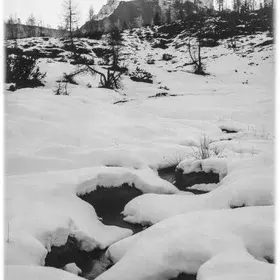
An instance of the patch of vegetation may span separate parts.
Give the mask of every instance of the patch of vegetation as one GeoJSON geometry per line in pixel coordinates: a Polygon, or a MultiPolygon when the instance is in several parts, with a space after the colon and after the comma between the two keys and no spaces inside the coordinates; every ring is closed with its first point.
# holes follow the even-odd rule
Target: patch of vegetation
{"type": "Polygon", "coordinates": [[[111,49],[98,47],[94,47],[92,50],[98,58],[105,58],[103,57],[107,56],[111,55],[111,49]]]}
{"type": "Polygon", "coordinates": [[[155,64],[155,59],[150,58],[148,59],[147,60],[147,64],[151,65],[154,64],[155,64]]]}
{"type": "Polygon", "coordinates": [[[94,58],[89,58],[85,56],[81,55],[77,55],[79,56],[74,56],[73,60],[70,63],[73,65],[85,65],[89,64],[90,65],[94,65],[95,63],[94,58]]]}
{"type": "Polygon", "coordinates": [[[5,67],[6,72],[5,81],[7,83],[15,83],[15,89],[30,87],[32,88],[41,86],[45,86],[42,81],[46,76],[46,73],[42,73],[37,65],[37,58],[23,54],[24,53],[20,52],[16,55],[8,55],[6,52],[5,67]]]}
{"type": "Polygon", "coordinates": [[[69,83],[74,85],[78,85],[79,84],[75,81],[74,77],[76,75],[72,73],[68,74],[64,73],[63,76],[62,82],[69,83]]]}
{"type": "Polygon", "coordinates": [[[167,49],[168,47],[168,45],[166,45],[170,42],[168,40],[164,39],[160,39],[159,42],[154,43],[152,46],[152,48],[156,48],[167,49]]]}
{"type": "Polygon", "coordinates": [[[137,67],[135,71],[130,74],[130,79],[136,82],[153,83],[153,78],[152,74],[146,71],[145,70],[138,67],[137,67]]]}
{"type": "Polygon", "coordinates": [[[70,95],[68,89],[68,82],[66,81],[58,81],[57,84],[56,88],[54,90],[55,95],[65,95],[69,96],[70,95]]]}
{"type": "Polygon", "coordinates": [[[162,55],[162,60],[167,61],[169,61],[173,59],[173,56],[171,54],[165,53],[162,55]]]}

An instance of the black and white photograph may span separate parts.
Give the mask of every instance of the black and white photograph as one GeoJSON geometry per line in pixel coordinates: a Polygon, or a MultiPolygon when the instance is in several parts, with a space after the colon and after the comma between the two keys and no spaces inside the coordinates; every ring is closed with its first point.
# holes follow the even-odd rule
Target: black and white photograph
{"type": "Polygon", "coordinates": [[[278,0],[4,0],[2,25],[3,73],[2,84],[3,120],[3,271],[5,280],[267,280],[277,280],[276,265],[276,233],[277,137],[277,92],[276,45],[278,0]]]}

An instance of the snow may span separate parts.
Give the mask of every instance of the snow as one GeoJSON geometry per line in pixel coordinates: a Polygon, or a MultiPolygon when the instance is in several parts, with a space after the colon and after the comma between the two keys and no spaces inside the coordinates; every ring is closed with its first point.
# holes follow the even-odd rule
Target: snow
{"type": "Polygon", "coordinates": [[[219,121],[217,124],[220,129],[229,131],[238,132],[246,130],[247,128],[245,124],[239,122],[227,120],[222,120],[223,121],[219,121]]]}
{"type": "Polygon", "coordinates": [[[78,275],[82,273],[82,270],[78,267],[77,266],[75,263],[70,263],[68,264],[63,267],[64,270],[76,275],[78,275]]]}
{"type": "Polygon", "coordinates": [[[114,244],[109,248],[106,254],[116,263],[112,268],[97,278],[98,280],[116,279],[168,279],[176,277],[179,273],[198,274],[199,279],[213,279],[222,272],[232,275],[232,271],[242,277],[236,279],[243,279],[256,268],[265,277],[262,279],[271,279],[275,265],[268,264],[264,265],[259,261],[267,257],[273,257],[273,233],[274,221],[273,217],[274,207],[268,206],[266,207],[246,207],[241,209],[204,211],[179,215],[163,221],[142,232],[114,244]],[[225,264],[229,265],[231,269],[225,269],[225,264]]]}
{"type": "Polygon", "coordinates": [[[110,187],[115,186],[120,186],[125,183],[131,186],[133,185],[144,193],[150,192],[155,193],[170,193],[170,194],[178,192],[178,189],[168,182],[158,177],[154,171],[150,169],[133,170],[126,168],[120,168],[116,167],[114,168],[104,168],[104,171],[99,171],[97,176],[93,179],[86,181],[79,186],[77,190],[77,194],[81,195],[95,190],[96,186],[110,187]]]}
{"type": "MultiPolygon", "coordinates": [[[[238,279],[272,279],[273,265],[264,262],[264,257],[272,256],[273,239],[271,235],[273,224],[273,208],[274,198],[273,161],[274,153],[274,100],[273,95],[274,47],[270,45],[260,48],[256,45],[268,39],[268,33],[256,34],[254,38],[243,37],[236,40],[240,47],[235,51],[228,49],[226,40],[219,40],[220,45],[214,48],[203,48],[202,52],[209,76],[200,76],[190,73],[192,66],[184,65],[189,59],[186,49],[185,38],[178,36],[166,50],[151,47],[150,43],[139,40],[136,28],[131,36],[125,31],[124,51],[130,72],[138,66],[154,75],[154,84],[135,83],[125,76],[122,90],[116,91],[98,88],[98,80],[86,75],[76,77],[77,85],[69,85],[70,96],[55,96],[53,90],[64,73],[69,73],[76,68],[70,64],[70,53],[64,50],[57,58],[42,58],[39,63],[41,70],[47,72],[44,88],[22,89],[13,92],[5,91],[5,203],[5,265],[8,279],[69,279],[81,279],[65,271],[43,267],[46,255],[52,247],[65,244],[69,235],[73,236],[78,240],[82,250],[90,251],[96,248],[104,249],[110,246],[108,253],[114,262],[120,261],[98,279],[169,279],[181,272],[198,273],[199,280],[238,279]],[[124,208],[125,220],[134,223],[157,224],[132,237],[132,230],[102,224],[92,206],[82,200],[77,196],[97,190],[97,186],[110,187],[120,187],[125,182],[145,193],[129,202],[124,208]],[[172,184],[159,178],[157,169],[177,165],[186,173],[203,171],[218,173],[221,181],[217,184],[196,185],[191,188],[210,190],[207,194],[195,195],[177,190],[172,184]],[[194,150],[199,147],[202,135],[209,139],[210,159],[194,159],[194,150]],[[170,53],[174,58],[169,62],[161,60],[164,53],[170,53]],[[166,97],[148,98],[166,91],[170,94],[166,97]],[[155,64],[146,64],[148,57],[155,59],[155,64]],[[238,132],[225,134],[221,129],[233,130],[238,132]],[[240,206],[248,206],[243,209],[229,210],[240,206]],[[121,100],[130,100],[125,103],[113,104],[121,100]]],[[[51,44],[63,50],[63,43],[57,39],[44,40],[31,38],[18,40],[21,48],[32,41],[43,53],[51,44]]],[[[92,46],[108,48],[106,41],[82,39],[82,47],[91,51],[92,46]]],[[[99,70],[104,71],[99,64],[101,60],[91,53],[99,70]]]]}
{"type": "MultiPolygon", "coordinates": [[[[153,224],[172,216],[179,214],[201,210],[218,209],[226,209],[234,207],[266,205],[272,205],[274,202],[274,197],[273,162],[270,157],[266,153],[257,155],[238,158],[227,158],[227,175],[223,178],[215,189],[209,193],[194,196],[168,195],[163,195],[145,194],[132,200],[126,205],[124,210],[125,220],[132,223],[153,224]]],[[[205,165],[208,171],[214,169],[211,167],[218,163],[214,170],[225,170],[225,159],[207,159],[205,165]]],[[[190,164],[202,161],[186,161],[187,172],[190,172],[188,168],[190,164]]],[[[193,169],[198,171],[202,169],[193,169]]],[[[198,167],[195,163],[193,166],[198,167]]]]}
{"type": "Polygon", "coordinates": [[[193,160],[188,159],[184,160],[178,164],[177,168],[182,170],[184,175],[193,172],[204,172],[208,173],[212,172],[218,174],[219,174],[219,179],[222,180],[227,174],[227,165],[225,160],[224,159],[214,158],[207,158],[209,159],[199,160],[193,160]]]}
{"type": "Polygon", "coordinates": [[[75,280],[80,280],[84,279],[73,274],[65,271],[50,267],[25,266],[17,265],[8,265],[5,269],[5,279],[10,280],[30,279],[43,280],[51,280],[49,279],[58,280],[64,279],[75,280]]]}

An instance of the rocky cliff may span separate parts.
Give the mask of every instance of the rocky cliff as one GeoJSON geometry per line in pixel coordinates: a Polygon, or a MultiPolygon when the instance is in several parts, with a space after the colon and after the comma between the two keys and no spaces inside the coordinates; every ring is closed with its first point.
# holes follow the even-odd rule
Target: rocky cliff
{"type": "MultiPolygon", "coordinates": [[[[153,24],[156,18],[158,22],[171,22],[179,19],[183,19],[187,15],[204,10],[233,10],[234,6],[235,0],[225,0],[222,2],[218,0],[134,0],[128,1],[108,0],[107,4],[103,6],[97,16],[91,21],[86,22],[81,28],[80,30],[82,34],[90,34],[96,32],[108,32],[116,28],[120,30],[128,28],[140,27],[144,25],[153,24]]],[[[246,5],[249,10],[255,10],[266,5],[266,3],[270,3],[273,0],[239,0],[239,6],[246,5]]]]}
{"type": "Polygon", "coordinates": [[[102,7],[99,12],[94,18],[94,20],[101,20],[106,17],[110,16],[118,6],[119,4],[119,0],[108,0],[106,4],[102,6],[102,7]]]}

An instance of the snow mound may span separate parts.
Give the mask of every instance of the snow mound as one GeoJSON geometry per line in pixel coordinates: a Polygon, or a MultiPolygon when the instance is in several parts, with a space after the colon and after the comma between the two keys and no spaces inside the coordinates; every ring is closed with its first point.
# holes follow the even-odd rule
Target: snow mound
{"type": "Polygon", "coordinates": [[[25,266],[9,265],[5,267],[5,279],[10,280],[20,280],[25,279],[36,280],[40,279],[41,280],[60,280],[64,279],[75,280],[80,280],[84,279],[73,274],[62,270],[50,267],[25,266]]]}
{"type": "Polygon", "coordinates": [[[269,279],[273,275],[274,265],[265,263],[267,258],[273,259],[274,239],[274,206],[265,207],[250,207],[232,210],[219,210],[195,212],[176,216],[161,222],[138,234],[111,245],[106,253],[116,264],[109,270],[96,279],[98,280],[119,279],[168,279],[177,277],[179,273],[198,274],[199,279],[214,279],[220,274],[227,275],[236,268],[235,275],[242,277],[236,279],[245,279],[246,275],[252,276],[255,267],[264,277],[263,279],[269,279]],[[231,264],[230,269],[224,264],[231,264]]]}
{"type": "Polygon", "coordinates": [[[69,272],[75,275],[78,275],[82,273],[82,270],[78,267],[77,266],[75,263],[70,263],[66,265],[63,268],[64,270],[69,272]]]}
{"type": "MultiPolygon", "coordinates": [[[[130,201],[125,207],[123,213],[126,221],[133,223],[148,224],[153,224],[174,215],[202,210],[234,208],[248,206],[273,205],[274,201],[274,196],[273,163],[270,156],[261,154],[253,157],[242,158],[231,158],[227,159],[227,175],[221,181],[218,187],[209,193],[191,196],[173,195],[167,195],[145,194],[130,201]]],[[[223,167],[225,161],[220,161],[223,167]]]]}
{"type": "Polygon", "coordinates": [[[178,189],[168,182],[158,177],[156,173],[150,168],[136,170],[134,169],[115,167],[111,168],[101,168],[94,178],[91,179],[84,182],[77,187],[77,194],[82,195],[90,192],[95,191],[97,186],[110,187],[118,187],[126,183],[131,186],[135,186],[136,188],[140,190],[144,193],[165,193],[170,194],[178,192],[178,189]]]}
{"type": "Polygon", "coordinates": [[[227,174],[227,164],[225,159],[215,158],[209,158],[207,159],[200,160],[194,159],[187,159],[183,161],[178,164],[177,169],[181,169],[183,172],[183,174],[187,174],[193,172],[203,172],[208,173],[212,172],[218,174],[219,174],[219,179],[222,180],[227,174]]]}
{"type": "Polygon", "coordinates": [[[248,128],[249,126],[243,123],[232,120],[222,120],[217,123],[217,124],[220,129],[227,132],[232,132],[234,133],[243,131],[248,130],[248,128]]]}

